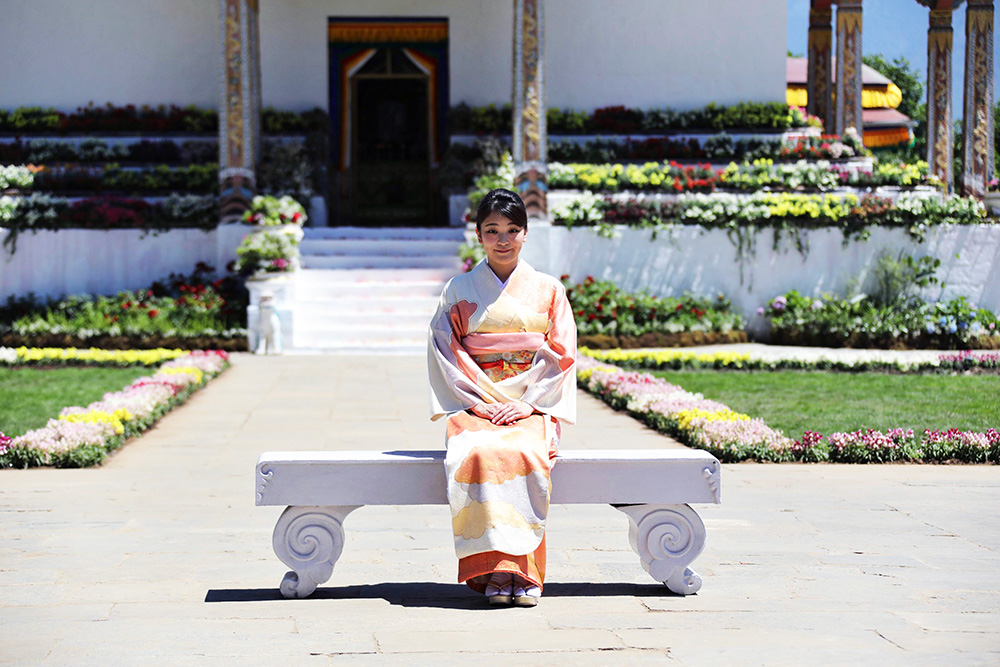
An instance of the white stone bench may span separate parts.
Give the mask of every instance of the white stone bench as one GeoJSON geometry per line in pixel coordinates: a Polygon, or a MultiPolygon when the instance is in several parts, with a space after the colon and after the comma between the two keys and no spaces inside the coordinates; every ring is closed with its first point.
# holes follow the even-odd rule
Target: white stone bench
{"type": "MultiPolygon", "coordinates": [[[[305,597],[330,578],[344,547],[343,521],[350,512],[364,505],[406,505],[447,504],[444,451],[267,452],[259,456],[256,475],[256,504],[260,506],[287,505],[273,532],[273,547],[280,560],[293,570],[284,576],[280,589],[285,598],[305,597]]],[[[706,535],[704,523],[688,503],[720,503],[720,468],[718,460],[706,452],[691,450],[596,450],[561,452],[553,469],[551,504],[609,504],[629,516],[629,540],[647,573],[677,594],[693,594],[701,588],[701,577],[688,567],[703,550],[706,535]]]]}

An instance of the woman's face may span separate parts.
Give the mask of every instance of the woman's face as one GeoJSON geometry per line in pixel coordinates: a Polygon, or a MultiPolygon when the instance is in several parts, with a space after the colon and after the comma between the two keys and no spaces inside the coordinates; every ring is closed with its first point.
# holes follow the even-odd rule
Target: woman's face
{"type": "Polygon", "coordinates": [[[527,233],[526,227],[519,226],[501,214],[494,212],[485,219],[477,232],[478,239],[483,245],[490,266],[496,271],[504,271],[508,273],[516,267],[521,249],[527,233]]]}

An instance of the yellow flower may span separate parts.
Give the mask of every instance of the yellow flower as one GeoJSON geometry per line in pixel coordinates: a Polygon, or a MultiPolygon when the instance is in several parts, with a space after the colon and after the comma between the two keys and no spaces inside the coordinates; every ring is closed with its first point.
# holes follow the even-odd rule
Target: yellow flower
{"type": "Polygon", "coordinates": [[[98,423],[102,422],[109,423],[117,435],[121,435],[124,431],[124,423],[133,420],[133,415],[123,408],[119,408],[112,413],[98,410],[94,410],[83,413],[77,413],[62,415],[58,419],[72,423],[98,423]]]}

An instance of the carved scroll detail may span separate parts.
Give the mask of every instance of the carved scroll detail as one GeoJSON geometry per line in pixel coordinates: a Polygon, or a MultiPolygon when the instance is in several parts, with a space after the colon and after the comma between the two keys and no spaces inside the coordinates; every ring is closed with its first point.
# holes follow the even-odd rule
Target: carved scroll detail
{"type": "Polygon", "coordinates": [[[687,566],[694,561],[704,548],[706,533],[704,524],[696,512],[689,505],[658,505],[649,504],[616,507],[630,518],[629,538],[632,548],[639,556],[643,569],[655,579],[664,583],[672,591],[681,595],[694,594],[700,589],[702,582],[701,577],[687,566]]]}
{"type": "Polygon", "coordinates": [[[327,581],[332,574],[334,566],[342,553],[345,539],[342,522],[357,506],[320,507],[315,506],[289,506],[283,513],[276,524],[273,535],[273,548],[279,559],[294,571],[287,573],[280,585],[281,594],[287,598],[303,598],[313,593],[317,586],[327,581]]]}

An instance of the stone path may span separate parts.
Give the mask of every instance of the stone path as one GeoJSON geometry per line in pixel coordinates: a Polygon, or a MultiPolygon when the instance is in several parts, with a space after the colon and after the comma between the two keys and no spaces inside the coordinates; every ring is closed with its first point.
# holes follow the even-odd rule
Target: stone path
{"type": "MultiPolygon", "coordinates": [[[[253,506],[254,466],[260,451],[287,449],[429,449],[443,445],[441,426],[427,421],[423,360],[417,357],[296,356],[264,358],[236,354],[233,368],[98,469],[0,471],[0,663],[33,665],[340,664],[593,664],[784,665],[849,663],[995,665],[1000,659],[1000,467],[981,466],[724,465],[722,505],[698,507],[708,527],[708,544],[695,566],[705,580],[699,595],[678,598],[647,577],[627,543],[627,520],[609,506],[554,506],[550,512],[548,584],[536,609],[494,609],[457,583],[446,507],[365,507],[348,517],[346,551],[331,580],[307,600],[283,600],[276,589],[286,569],[270,550],[271,531],[281,508],[253,506]]],[[[662,447],[672,443],[587,396],[581,396],[581,422],[565,434],[565,448],[662,447]]]]}

